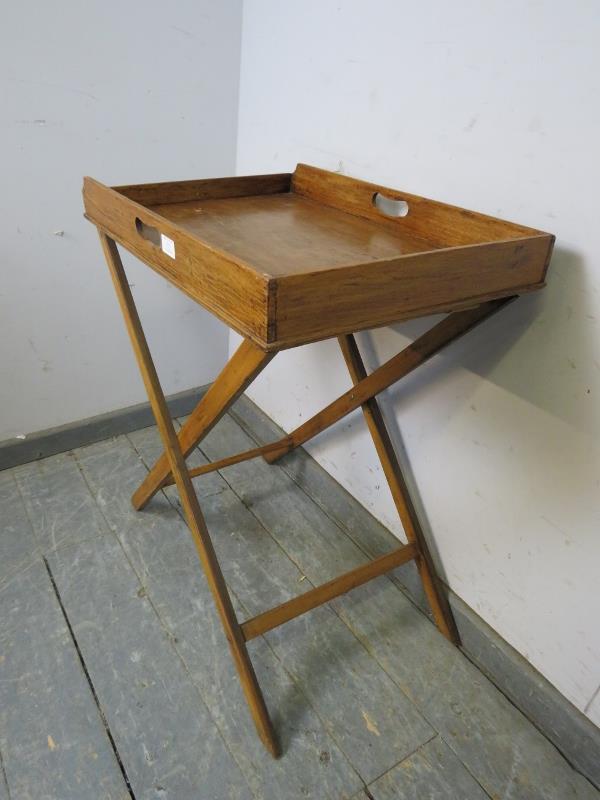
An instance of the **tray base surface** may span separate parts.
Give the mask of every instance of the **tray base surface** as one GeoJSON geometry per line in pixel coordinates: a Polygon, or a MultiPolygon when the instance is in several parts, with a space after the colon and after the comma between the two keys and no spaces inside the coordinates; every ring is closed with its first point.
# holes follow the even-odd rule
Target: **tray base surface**
{"type": "Polygon", "coordinates": [[[183,202],[151,206],[152,210],[196,235],[209,245],[236,256],[261,273],[274,277],[306,273],[438,249],[435,245],[405,232],[393,232],[373,222],[307,199],[293,193],[183,202]]]}

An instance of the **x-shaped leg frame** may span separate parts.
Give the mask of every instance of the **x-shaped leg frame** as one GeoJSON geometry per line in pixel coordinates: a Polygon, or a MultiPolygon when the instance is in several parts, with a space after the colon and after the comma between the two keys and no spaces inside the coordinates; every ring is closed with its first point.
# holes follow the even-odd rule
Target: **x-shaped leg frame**
{"type": "Polygon", "coordinates": [[[458,635],[446,596],[441,586],[397,457],[375,397],[515,298],[485,302],[476,307],[450,314],[406,348],[368,375],[353,335],[341,335],[338,340],[354,386],[282,439],[193,469],[187,469],[185,459],[274,356],[246,339],[202,398],[179,432],[175,431],[115,242],[100,230],[100,238],[132,344],[165,449],[132,498],[133,506],[140,511],[163,486],[176,484],[196,548],[225,631],[245,695],[260,738],[273,756],[279,756],[280,750],[246,646],[248,641],[408,561],[415,560],[437,627],[451,641],[458,644],[458,635]],[[409,543],[242,623],[238,622],[192,483],[194,477],[260,456],[272,462],[309,440],[361,406],[409,543]]]}

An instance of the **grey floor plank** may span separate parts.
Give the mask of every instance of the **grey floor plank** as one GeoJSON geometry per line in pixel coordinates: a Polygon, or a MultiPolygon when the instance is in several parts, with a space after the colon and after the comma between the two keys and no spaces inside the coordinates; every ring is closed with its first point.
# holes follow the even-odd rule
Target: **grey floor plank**
{"type": "Polygon", "coordinates": [[[130,796],[86,679],[43,562],[39,560],[22,572],[0,592],[0,748],[12,800],[68,799],[95,798],[122,800],[130,796]]]}
{"type": "Polygon", "coordinates": [[[16,467],[12,470],[18,484],[41,551],[46,554],[56,547],[69,541],[77,541],[99,535],[106,531],[101,515],[80,474],[76,461],[71,453],[64,453],[16,467]]]}
{"type": "Polygon", "coordinates": [[[431,623],[390,581],[380,578],[334,601],[337,610],[386,670],[413,701],[490,796],[520,800],[570,800],[574,799],[599,800],[600,794],[591,784],[571,767],[556,749],[460,651],[448,643],[431,623]]]}
{"type": "Polygon", "coordinates": [[[0,560],[0,586],[4,585],[11,577],[38,557],[35,538],[26,513],[12,470],[0,471],[0,520],[1,548],[2,556],[0,560]]]}
{"type": "Polygon", "coordinates": [[[137,799],[167,797],[195,800],[199,797],[250,800],[251,792],[165,630],[147,599],[116,538],[110,534],[58,548],[49,555],[49,562],[93,684],[137,799]]]}
{"type": "Polygon", "coordinates": [[[374,800],[426,800],[489,800],[489,796],[474,779],[442,739],[438,736],[369,786],[369,792],[374,800]]]}
{"type": "Polygon", "coordinates": [[[432,729],[396,686],[388,681],[388,677],[329,608],[322,607],[292,621],[283,627],[267,634],[267,638],[285,667],[300,685],[364,780],[368,783],[433,735],[432,729]]]}
{"type": "MultiPolygon", "coordinates": [[[[145,513],[136,513],[130,505],[130,494],[145,474],[134,452],[123,438],[111,447],[96,446],[77,452],[82,468],[94,491],[110,491],[114,501],[103,509],[108,522],[123,540],[123,544],[140,575],[145,591],[168,627],[172,638],[257,798],[347,798],[356,792],[361,783],[355,771],[328,733],[306,699],[263,641],[253,643],[252,657],[285,750],[283,757],[276,762],[267,754],[257,737],[241,691],[221,626],[218,619],[187,528],[176,511],[162,495],[158,495],[145,513]]],[[[228,576],[255,605],[265,603],[264,577],[276,553],[281,559],[281,552],[228,488],[227,491],[203,497],[202,504],[220,551],[229,565],[228,576]],[[248,554],[241,545],[251,539],[257,552],[248,554]],[[243,559],[247,562],[242,570],[239,565],[243,559]]],[[[145,436],[133,436],[136,446],[149,460],[160,451],[160,443],[145,436]]],[[[267,588],[285,598],[281,567],[278,585],[269,580],[267,588]]],[[[288,561],[287,581],[293,585],[298,583],[299,571],[288,561]]]]}

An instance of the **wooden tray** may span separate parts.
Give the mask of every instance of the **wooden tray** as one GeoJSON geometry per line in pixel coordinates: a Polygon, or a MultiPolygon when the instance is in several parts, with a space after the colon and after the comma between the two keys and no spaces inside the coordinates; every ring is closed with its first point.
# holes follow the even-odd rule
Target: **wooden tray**
{"type": "Polygon", "coordinates": [[[555,237],[550,234],[299,163],[294,173],[123,186],[110,188],[90,178],[84,178],[85,215],[111,237],[221,319],[266,350],[274,350],[427,314],[464,308],[490,300],[542,288],[555,237]]]}

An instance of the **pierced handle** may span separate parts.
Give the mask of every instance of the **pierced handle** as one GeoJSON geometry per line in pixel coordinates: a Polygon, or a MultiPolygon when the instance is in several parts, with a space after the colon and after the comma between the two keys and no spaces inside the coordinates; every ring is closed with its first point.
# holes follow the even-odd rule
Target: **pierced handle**
{"type": "Polygon", "coordinates": [[[136,231],[145,240],[158,247],[167,255],[174,259],[175,257],[175,242],[169,237],[159,231],[156,227],[146,224],[139,217],[135,217],[135,223],[136,231]]]}
{"type": "Polygon", "coordinates": [[[389,217],[396,218],[405,217],[409,211],[409,207],[407,202],[403,200],[388,197],[379,192],[373,193],[372,201],[372,205],[381,213],[389,217]]]}

